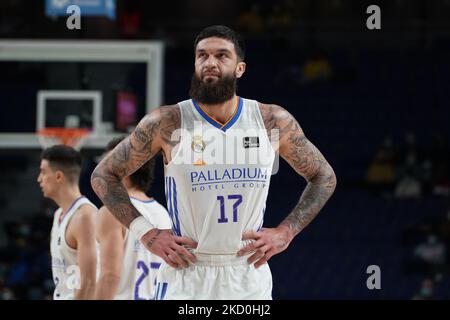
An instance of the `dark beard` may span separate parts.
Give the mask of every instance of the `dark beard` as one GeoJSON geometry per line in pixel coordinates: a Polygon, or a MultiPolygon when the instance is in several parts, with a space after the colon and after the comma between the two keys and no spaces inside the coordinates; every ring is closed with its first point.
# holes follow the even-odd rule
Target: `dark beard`
{"type": "Polygon", "coordinates": [[[206,83],[203,81],[194,73],[191,82],[191,87],[189,93],[190,97],[197,102],[204,104],[219,104],[224,102],[230,99],[235,95],[237,87],[237,78],[233,75],[228,75],[220,77],[217,82],[213,83],[206,83]]]}

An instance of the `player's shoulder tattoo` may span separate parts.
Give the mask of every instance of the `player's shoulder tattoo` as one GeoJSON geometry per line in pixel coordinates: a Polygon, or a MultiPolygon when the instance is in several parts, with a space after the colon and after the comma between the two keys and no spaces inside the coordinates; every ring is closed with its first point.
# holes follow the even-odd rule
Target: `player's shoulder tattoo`
{"type": "Polygon", "coordinates": [[[297,121],[287,110],[280,106],[273,104],[267,104],[259,103],[260,110],[266,129],[270,136],[272,130],[278,130],[279,137],[281,138],[285,136],[289,133],[295,131],[301,130],[300,126],[297,121]]]}
{"type": "Polygon", "coordinates": [[[163,143],[171,143],[173,130],[174,131],[179,128],[181,124],[181,113],[178,105],[166,105],[153,110],[143,118],[133,132],[132,139],[142,146],[142,148],[148,149],[151,142],[158,138],[160,138],[163,143]]]}
{"type": "Polygon", "coordinates": [[[161,120],[160,130],[159,134],[163,142],[172,145],[178,143],[179,137],[173,134],[177,129],[180,129],[181,125],[181,115],[180,106],[177,104],[171,105],[164,106],[160,108],[161,120]]]}

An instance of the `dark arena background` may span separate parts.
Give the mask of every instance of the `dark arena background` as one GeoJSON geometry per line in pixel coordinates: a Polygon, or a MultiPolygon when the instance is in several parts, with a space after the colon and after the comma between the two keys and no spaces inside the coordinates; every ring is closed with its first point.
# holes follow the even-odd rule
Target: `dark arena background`
{"type": "MultiPolygon", "coordinates": [[[[95,128],[97,135],[86,142],[81,150],[83,157],[81,192],[100,205],[90,185],[90,176],[111,137],[129,131],[151,108],[187,99],[193,68],[193,41],[196,34],[207,25],[223,24],[233,28],[245,37],[247,71],[237,85],[240,96],[283,106],[297,118],[307,137],[321,150],[336,172],[338,185],[334,195],[312,223],[296,237],[287,250],[271,259],[273,299],[450,299],[450,98],[450,0],[419,1],[401,0],[379,1],[324,0],[248,1],[220,0],[159,1],[129,0],[106,1],[113,7],[101,13],[84,16],[82,7],[80,29],[69,29],[68,13],[57,12],[58,4],[75,1],[1,0],[0,8],[0,299],[51,299],[53,288],[49,252],[49,237],[55,204],[43,198],[37,182],[41,144],[35,133],[39,126],[60,126],[69,122],[95,128]],[[376,5],[380,10],[367,12],[369,5],[376,5]],[[373,275],[378,275],[379,283],[373,287],[373,275]],[[68,120],[68,110],[78,110],[68,120]]],[[[306,183],[284,161],[280,161],[280,170],[272,179],[263,226],[274,227],[291,211],[306,183]]],[[[149,194],[165,204],[162,158],[157,158],[157,178],[149,194]]]]}

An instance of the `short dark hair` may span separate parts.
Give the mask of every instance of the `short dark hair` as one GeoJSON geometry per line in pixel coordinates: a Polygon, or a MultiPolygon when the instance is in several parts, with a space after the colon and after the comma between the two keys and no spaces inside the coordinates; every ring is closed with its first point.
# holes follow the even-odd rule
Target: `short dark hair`
{"type": "MultiPolygon", "coordinates": [[[[133,186],[137,188],[142,191],[146,192],[151,186],[154,180],[154,172],[155,162],[154,157],[148,161],[140,168],[131,175],[129,177],[133,186]]],[[[127,137],[126,136],[118,137],[114,138],[108,143],[106,148],[108,152],[112,150],[121,142],[127,137]]]]}
{"type": "Polygon", "coordinates": [[[199,42],[205,38],[216,37],[220,38],[225,39],[233,43],[235,47],[236,53],[240,61],[244,61],[245,57],[245,45],[243,40],[241,36],[229,27],[221,25],[214,25],[205,28],[198,34],[194,42],[194,53],[196,49],[199,42]]]}
{"type": "Polygon", "coordinates": [[[81,154],[73,148],[65,145],[54,145],[54,146],[47,148],[42,152],[41,156],[41,160],[47,160],[51,168],[56,171],[57,170],[62,171],[67,178],[71,183],[78,183],[81,170],[81,154]]]}

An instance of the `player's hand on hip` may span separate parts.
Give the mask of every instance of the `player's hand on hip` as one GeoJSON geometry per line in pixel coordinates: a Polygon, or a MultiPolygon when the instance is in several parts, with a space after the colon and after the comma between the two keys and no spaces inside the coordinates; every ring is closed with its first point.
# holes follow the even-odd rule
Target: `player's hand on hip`
{"type": "Polygon", "coordinates": [[[184,247],[186,247],[195,249],[198,246],[196,242],[188,238],[173,235],[172,230],[163,230],[155,228],[146,233],[141,239],[141,241],[149,251],[161,257],[166,263],[175,268],[185,268],[189,267],[189,262],[196,263],[196,257],[184,247]]]}
{"type": "Polygon", "coordinates": [[[248,231],[243,234],[242,240],[255,240],[238,251],[237,255],[242,256],[254,252],[247,260],[249,264],[255,263],[255,268],[258,268],[269,260],[273,256],[285,250],[288,246],[292,239],[289,232],[284,228],[278,227],[276,228],[264,228],[260,231],[248,231]]]}

